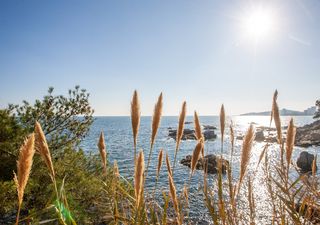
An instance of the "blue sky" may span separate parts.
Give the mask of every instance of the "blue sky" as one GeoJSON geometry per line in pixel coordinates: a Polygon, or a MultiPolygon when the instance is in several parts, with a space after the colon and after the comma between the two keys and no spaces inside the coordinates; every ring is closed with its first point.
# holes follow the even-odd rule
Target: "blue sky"
{"type": "Polygon", "coordinates": [[[24,99],[31,101],[44,95],[49,86],[54,86],[57,94],[66,94],[68,89],[78,85],[88,90],[91,94],[91,101],[97,115],[128,115],[131,96],[135,88],[140,94],[143,115],[150,115],[157,97],[162,90],[164,94],[164,115],[175,115],[179,113],[182,101],[187,100],[189,115],[196,109],[202,115],[218,114],[220,106],[224,102],[227,114],[236,114],[252,111],[264,111],[270,108],[273,91],[278,88],[280,107],[302,110],[314,104],[315,100],[320,97],[320,1],[315,0],[251,1],[215,1],[211,0],[195,1],[186,0],[176,1],[110,1],[42,1],[2,0],[0,6],[0,107],[4,107],[9,103],[19,103],[24,99]],[[272,11],[273,27],[272,32],[256,42],[248,37],[241,22],[248,12],[254,11],[258,7],[272,11]]]}

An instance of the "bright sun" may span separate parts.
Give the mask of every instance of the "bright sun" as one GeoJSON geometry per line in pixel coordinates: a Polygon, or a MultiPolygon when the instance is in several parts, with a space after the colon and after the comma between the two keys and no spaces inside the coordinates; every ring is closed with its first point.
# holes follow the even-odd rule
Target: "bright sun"
{"type": "Polygon", "coordinates": [[[249,38],[255,40],[253,41],[257,41],[271,35],[273,33],[275,26],[274,16],[271,11],[269,11],[265,9],[255,9],[245,14],[242,20],[245,33],[249,38]]]}

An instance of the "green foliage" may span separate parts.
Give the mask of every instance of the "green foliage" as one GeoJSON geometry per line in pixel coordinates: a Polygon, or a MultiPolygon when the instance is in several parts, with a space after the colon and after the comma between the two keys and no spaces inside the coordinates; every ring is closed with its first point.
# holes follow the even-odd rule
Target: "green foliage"
{"type": "Polygon", "coordinates": [[[22,127],[30,133],[33,131],[35,121],[38,121],[41,125],[48,142],[48,144],[53,155],[59,150],[63,150],[64,147],[69,145],[76,147],[88,132],[93,120],[92,116],[94,112],[89,103],[89,93],[87,93],[85,89],[81,89],[77,85],[73,90],[69,90],[67,97],[60,95],[53,95],[54,88],[50,87],[47,95],[43,97],[43,100],[36,100],[33,106],[25,100],[22,105],[9,105],[9,110],[15,115],[22,127]]]}
{"type": "Polygon", "coordinates": [[[316,119],[320,118],[320,99],[318,100],[317,100],[315,104],[317,108],[317,111],[315,112],[314,119],[316,119]]]}
{"type": "Polygon", "coordinates": [[[9,180],[13,178],[12,172],[16,165],[16,157],[19,150],[19,146],[20,146],[27,132],[19,125],[14,116],[10,115],[10,110],[0,110],[0,162],[1,160],[0,167],[0,180],[9,180]]]}

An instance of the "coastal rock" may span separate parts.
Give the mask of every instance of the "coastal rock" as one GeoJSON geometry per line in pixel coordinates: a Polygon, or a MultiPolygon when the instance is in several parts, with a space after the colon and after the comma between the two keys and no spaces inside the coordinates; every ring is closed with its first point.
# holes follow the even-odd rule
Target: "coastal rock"
{"type": "Polygon", "coordinates": [[[265,139],[264,133],[263,130],[259,130],[261,131],[257,131],[255,135],[255,141],[260,142],[264,141],[265,139]]]}
{"type": "Polygon", "coordinates": [[[183,123],[187,125],[188,124],[192,124],[194,122],[190,121],[187,121],[183,123]]]}
{"type": "MultiPolygon", "coordinates": [[[[276,138],[275,140],[270,137],[266,138],[264,135],[264,133],[261,129],[260,131],[256,131],[255,135],[255,139],[254,140],[258,142],[269,141],[273,141],[271,142],[275,141],[276,143],[276,138]]],[[[242,134],[241,136],[237,136],[236,139],[239,140],[243,140],[244,136],[242,134]]]]}
{"type": "MultiPolygon", "coordinates": [[[[195,131],[196,130],[190,129],[184,129],[183,135],[182,136],[182,140],[196,140],[195,131]]],[[[217,136],[214,131],[215,130],[210,128],[212,127],[205,129],[204,130],[203,135],[205,139],[205,140],[209,140],[209,141],[213,140],[217,138],[217,136]]],[[[169,133],[168,134],[169,137],[172,138],[176,140],[177,130],[172,128],[170,129],[168,128],[169,133]]]]}
{"type": "Polygon", "coordinates": [[[315,146],[319,146],[320,144],[320,120],[319,120],[307,125],[306,125],[302,127],[298,127],[296,132],[296,136],[295,145],[297,146],[304,147],[315,146]]]}
{"type": "Polygon", "coordinates": [[[206,130],[214,130],[218,128],[212,125],[203,125],[203,129],[206,130]]]}
{"type": "MultiPolygon", "coordinates": [[[[203,170],[204,168],[204,162],[207,162],[207,172],[210,174],[214,174],[218,172],[217,165],[220,160],[223,160],[221,161],[222,165],[222,172],[225,173],[228,165],[230,165],[229,164],[228,160],[222,159],[218,156],[211,154],[204,156],[204,161],[203,159],[199,159],[197,163],[196,168],[198,170],[203,170]]],[[[189,167],[190,169],[191,165],[191,161],[192,157],[191,155],[187,155],[185,158],[180,161],[181,164],[189,167]]]]}
{"type": "Polygon", "coordinates": [[[297,160],[297,165],[301,170],[302,174],[303,173],[311,172],[312,170],[312,166],[314,158],[314,155],[311,154],[305,151],[301,152],[297,160]]]}

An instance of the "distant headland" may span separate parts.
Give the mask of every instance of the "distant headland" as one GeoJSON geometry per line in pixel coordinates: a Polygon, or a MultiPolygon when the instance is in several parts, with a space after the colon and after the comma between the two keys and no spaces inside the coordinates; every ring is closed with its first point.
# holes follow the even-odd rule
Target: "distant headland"
{"type": "MultiPolygon", "coordinates": [[[[314,115],[316,111],[316,107],[314,105],[313,107],[309,107],[309,108],[303,111],[298,111],[286,109],[285,108],[280,110],[280,115],[283,116],[312,116],[314,115]]],[[[252,112],[241,114],[239,115],[242,116],[266,116],[270,115],[271,112],[269,111],[265,111],[263,112],[252,112]]]]}

